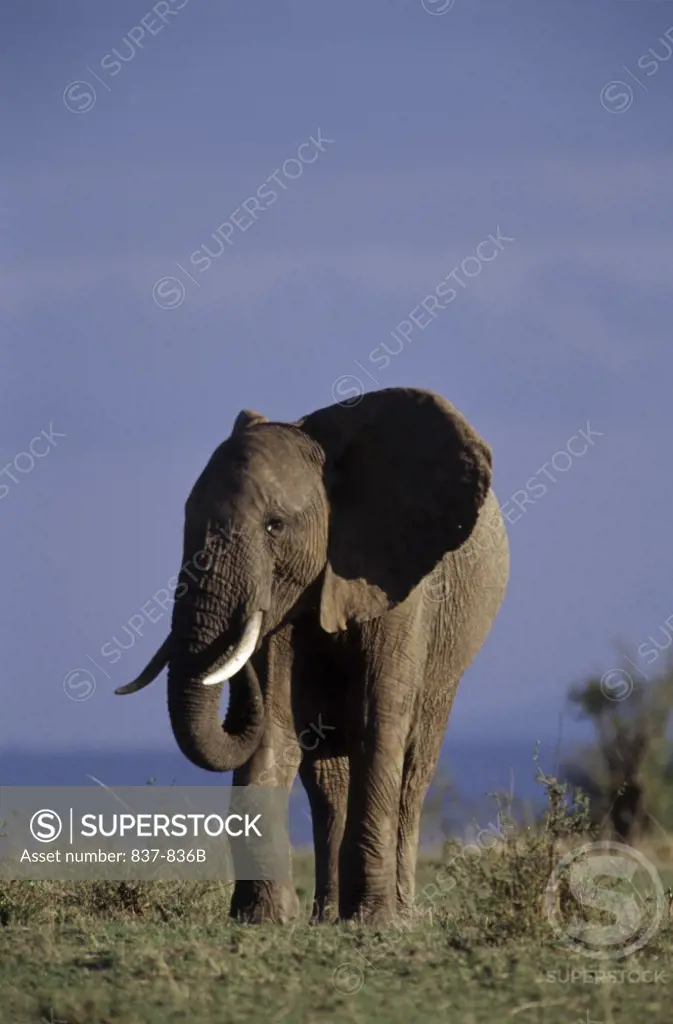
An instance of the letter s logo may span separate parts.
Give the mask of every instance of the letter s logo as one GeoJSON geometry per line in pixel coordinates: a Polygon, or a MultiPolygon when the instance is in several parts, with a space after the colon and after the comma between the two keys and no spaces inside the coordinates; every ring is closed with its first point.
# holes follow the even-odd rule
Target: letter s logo
{"type": "Polygon", "coordinates": [[[48,809],[42,809],[31,816],[30,825],[30,831],[34,838],[40,842],[52,842],[59,836],[62,830],[62,821],[57,813],[48,809]]]}
{"type": "Polygon", "coordinates": [[[668,903],[659,873],[641,852],[628,846],[609,841],[584,844],[568,853],[553,871],[545,893],[547,918],[555,932],[570,947],[598,959],[615,959],[627,956],[646,945],[660,927],[668,911],[668,903]],[[587,920],[586,908],[601,911],[612,922],[608,924],[587,920]],[[561,888],[571,893],[575,900],[561,900],[558,893],[561,888]]]}

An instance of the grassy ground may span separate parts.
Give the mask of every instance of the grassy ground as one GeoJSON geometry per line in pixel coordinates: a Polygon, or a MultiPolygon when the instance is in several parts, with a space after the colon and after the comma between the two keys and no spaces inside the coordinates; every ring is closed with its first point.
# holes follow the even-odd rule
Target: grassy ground
{"type": "MultiPolygon", "coordinates": [[[[668,919],[644,948],[628,958],[607,963],[567,950],[548,924],[542,900],[551,862],[581,837],[550,840],[548,835],[501,839],[480,842],[469,850],[449,844],[440,857],[422,861],[416,913],[404,928],[375,929],[352,925],[310,927],[244,926],[227,921],[228,887],[209,883],[96,883],[0,882],[0,1024],[47,1022],[66,1024],[147,1024],[262,1021],[277,1022],[396,1022],[447,1021],[465,1024],[513,1020],[528,1024],[609,1024],[639,1020],[670,1024],[673,1002],[673,926],[668,919]]],[[[295,860],[295,881],[307,907],[311,889],[311,858],[302,855],[295,860]]],[[[667,886],[673,881],[670,845],[647,850],[667,886]]]]}
{"type": "Polygon", "coordinates": [[[570,851],[594,842],[585,800],[569,801],[564,787],[539,773],[548,798],[548,810],[537,828],[518,830],[505,812],[467,847],[453,841],[420,863],[417,898],[408,921],[385,928],[341,924],[310,927],[307,923],[312,887],[312,862],[306,854],[295,857],[295,881],[305,909],[304,919],[292,927],[239,925],[227,920],[230,886],[191,882],[0,882],[0,1024],[146,1024],[262,1021],[277,1022],[396,1022],[447,1021],[465,1024],[509,1020],[542,1024],[613,1024],[641,1019],[651,1024],[670,1023],[673,1003],[673,924],[669,908],[673,890],[673,843],[664,837],[640,849],[659,884],[658,896],[646,869],[623,847],[593,875],[595,848],[575,862],[576,877],[565,870],[554,893],[548,893],[549,876],[570,851]],[[613,939],[609,959],[596,959],[596,930],[617,922],[624,924],[624,934],[613,939]],[[585,945],[569,950],[567,937],[573,927],[585,945]],[[643,939],[627,957],[617,955],[637,936],[643,939]]]}

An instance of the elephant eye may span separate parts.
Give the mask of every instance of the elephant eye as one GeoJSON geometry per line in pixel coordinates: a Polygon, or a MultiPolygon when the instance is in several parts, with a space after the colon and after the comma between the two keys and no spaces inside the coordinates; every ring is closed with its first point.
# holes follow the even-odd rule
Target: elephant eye
{"type": "Polygon", "coordinates": [[[267,532],[272,536],[277,536],[281,534],[286,526],[283,520],[276,516],[273,516],[268,519],[265,527],[267,532]]]}

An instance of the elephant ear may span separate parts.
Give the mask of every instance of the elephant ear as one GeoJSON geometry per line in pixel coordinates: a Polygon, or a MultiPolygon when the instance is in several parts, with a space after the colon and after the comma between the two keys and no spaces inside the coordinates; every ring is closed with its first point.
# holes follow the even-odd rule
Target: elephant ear
{"type": "Polygon", "coordinates": [[[329,632],[345,629],[349,621],[364,622],[402,602],[426,574],[430,573],[445,553],[459,548],[470,536],[491,483],[491,450],[450,402],[430,392],[408,388],[393,388],[365,394],[357,405],[348,407],[337,404],[315,412],[295,424],[321,446],[325,454],[325,484],[330,506],[328,558],[322,589],[320,615],[322,627],[329,632]]]}
{"type": "Polygon", "coordinates": [[[238,415],[234,423],[232,433],[238,433],[251,426],[268,422],[267,418],[261,414],[253,410],[243,409],[238,415]]]}

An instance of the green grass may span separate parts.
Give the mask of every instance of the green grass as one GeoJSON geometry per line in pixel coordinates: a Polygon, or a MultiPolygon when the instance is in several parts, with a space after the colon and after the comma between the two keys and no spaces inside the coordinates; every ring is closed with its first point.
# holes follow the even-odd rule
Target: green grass
{"type": "MultiPolygon", "coordinates": [[[[586,799],[538,771],[538,779],[545,788],[549,808],[537,826],[517,830],[510,815],[501,808],[496,827],[480,833],[471,847],[448,841],[436,857],[426,857],[419,865],[418,892],[408,920],[385,928],[346,924],[311,927],[307,922],[312,889],[312,857],[300,853],[295,858],[295,878],[305,916],[293,927],[240,925],[227,920],[230,885],[192,882],[0,882],[0,1024],[147,1024],[266,1021],[344,1024],[448,1022],[466,1024],[517,1021],[533,1024],[613,1024],[643,1020],[650,1024],[670,1024],[673,1002],[673,925],[668,904],[673,894],[673,843],[664,836],[642,849],[668,891],[660,893],[661,925],[642,947],[624,959],[600,960],[568,948],[550,926],[544,898],[550,875],[567,851],[597,839],[586,799]]],[[[565,926],[571,921],[582,930],[614,924],[616,914],[596,906],[595,894],[585,877],[580,887],[565,875],[551,900],[565,926]]],[[[634,907],[638,919],[648,920],[656,904],[642,870],[629,879],[622,868],[615,878],[603,870],[599,892],[609,889],[622,918],[624,906],[634,907]]]]}
{"type": "MultiPolygon", "coordinates": [[[[277,1022],[396,1022],[447,1021],[463,1024],[509,1021],[573,1024],[580,1021],[670,1023],[673,1003],[673,928],[667,922],[647,946],[626,961],[603,963],[564,949],[547,924],[540,900],[549,874],[550,834],[543,833],[496,843],[495,847],[461,855],[462,847],[448,843],[441,858],[425,858],[419,869],[418,911],[406,926],[381,929],[352,925],[243,926],[227,921],[229,887],[211,883],[0,882],[0,1023],[9,1024],[49,1021],[83,1024],[264,1021],[277,1022]],[[581,976],[567,982],[567,971],[640,971],[624,981],[581,976]],[[439,872],[445,881],[440,892],[436,885],[439,872]]],[[[311,890],[311,860],[302,854],[295,859],[295,881],[307,909],[311,890]]],[[[665,886],[673,881],[670,867],[658,863],[665,886]]],[[[651,860],[667,856],[664,847],[647,852],[651,860]]]]}

